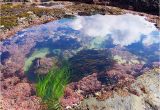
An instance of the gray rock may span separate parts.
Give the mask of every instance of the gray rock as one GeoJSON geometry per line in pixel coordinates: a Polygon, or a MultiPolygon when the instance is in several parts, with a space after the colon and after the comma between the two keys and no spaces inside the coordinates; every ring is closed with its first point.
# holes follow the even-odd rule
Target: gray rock
{"type": "MultiPolygon", "coordinates": [[[[84,100],[82,102],[78,109],[80,108],[80,110],[160,110],[160,72],[157,70],[151,70],[151,71],[140,76],[136,79],[135,83],[132,84],[131,88],[135,90],[138,95],[133,93],[129,92],[127,96],[122,96],[116,92],[114,90],[113,95],[113,96],[101,101],[92,96],[92,97],[87,98],[84,100]],[[142,88],[143,87],[145,88],[142,88]]],[[[77,108],[75,109],[76,110],[77,110],[77,108]]]]}

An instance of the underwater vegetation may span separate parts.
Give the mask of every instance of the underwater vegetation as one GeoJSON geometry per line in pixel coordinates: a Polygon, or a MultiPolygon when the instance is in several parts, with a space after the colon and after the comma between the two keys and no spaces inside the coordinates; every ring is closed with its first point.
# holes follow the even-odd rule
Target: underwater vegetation
{"type": "Polygon", "coordinates": [[[105,71],[111,67],[112,67],[112,66],[114,62],[112,58],[112,56],[109,50],[107,49],[102,50],[86,49],[88,50],[83,50],[77,53],[78,54],[69,59],[70,64],[71,66],[72,72],[71,74],[72,78],[70,78],[74,81],[77,81],[82,78],[92,73],[97,72],[105,71]]]}
{"type": "Polygon", "coordinates": [[[64,95],[64,90],[66,86],[69,81],[70,72],[69,68],[67,64],[66,64],[60,68],[54,68],[53,66],[46,76],[40,76],[36,79],[39,79],[37,80],[36,89],[37,96],[41,97],[43,102],[47,105],[47,109],[50,110],[57,110],[61,109],[61,106],[59,102],[61,97],[64,95]]]}

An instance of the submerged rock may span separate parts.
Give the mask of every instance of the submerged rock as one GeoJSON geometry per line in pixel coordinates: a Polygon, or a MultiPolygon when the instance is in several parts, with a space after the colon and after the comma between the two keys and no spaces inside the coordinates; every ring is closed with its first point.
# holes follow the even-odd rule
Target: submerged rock
{"type": "Polygon", "coordinates": [[[86,77],[85,77],[77,83],[77,89],[82,91],[82,94],[85,95],[93,93],[97,91],[101,90],[102,86],[101,82],[99,81],[98,81],[97,77],[97,73],[93,73],[93,74],[86,77]]]}
{"type": "Polygon", "coordinates": [[[105,70],[110,68],[110,66],[111,68],[114,62],[112,59],[112,57],[110,51],[106,49],[102,50],[93,50],[89,49],[87,50],[83,50],[77,53],[78,54],[69,59],[69,61],[71,64],[71,69],[73,70],[71,76],[73,80],[73,81],[77,81],[85,76],[86,76],[94,72],[96,72],[105,71],[105,70]]]}
{"type": "Polygon", "coordinates": [[[34,71],[33,69],[34,73],[41,75],[44,75],[48,73],[50,69],[54,66],[56,67],[57,61],[55,58],[49,58],[43,57],[45,58],[39,58],[35,59],[35,60],[33,64],[33,67],[34,71]]]}

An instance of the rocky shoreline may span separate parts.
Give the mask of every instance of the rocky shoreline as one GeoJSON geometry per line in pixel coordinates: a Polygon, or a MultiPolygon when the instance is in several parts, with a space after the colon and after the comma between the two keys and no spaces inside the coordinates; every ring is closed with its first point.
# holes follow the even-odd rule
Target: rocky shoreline
{"type": "MultiPolygon", "coordinates": [[[[69,60],[77,71],[75,72],[79,79],[74,82],[68,84],[65,90],[64,96],[61,98],[60,102],[64,110],[117,110],[117,107],[123,110],[127,109],[130,110],[159,110],[160,106],[160,81],[160,62],[154,62],[150,65],[140,61],[135,55],[127,51],[119,46],[113,48],[104,50],[94,50],[82,51],[73,57],[69,60]],[[114,61],[110,60],[109,52],[111,52],[114,61]],[[77,59],[82,62],[77,63],[77,59]],[[77,74],[80,70],[82,73],[77,74]],[[81,74],[81,76],[77,75],[81,74]]],[[[32,38],[25,41],[28,43],[24,46],[20,48],[20,45],[10,45],[2,47],[3,52],[1,55],[0,72],[1,78],[0,80],[1,84],[1,93],[2,97],[0,96],[1,105],[0,108],[4,110],[45,110],[47,105],[43,105],[41,98],[37,96],[35,88],[35,83],[31,82],[27,77],[24,71],[25,58],[30,52],[31,48],[35,46],[35,42],[32,38]]],[[[59,5],[48,6],[50,7],[39,5],[33,7],[39,7],[41,10],[26,11],[27,17],[18,18],[18,25],[8,29],[8,28],[1,27],[1,33],[0,37],[1,41],[9,38],[17,32],[25,28],[45,23],[66,17],[71,17],[77,15],[82,15],[103,14],[118,15],[122,14],[129,13],[142,16],[145,16],[147,20],[154,23],[159,29],[160,25],[159,23],[160,17],[158,16],[144,13],[121,9],[116,7],[100,5],[86,4],[82,3],[62,2],[55,2],[59,5]],[[43,9],[49,9],[51,13],[42,12],[43,9]],[[42,17],[37,15],[42,14],[42,17]],[[56,13],[58,8],[58,14],[56,13]]],[[[49,55],[48,57],[40,58],[34,60],[35,65],[33,67],[31,71],[35,71],[39,74],[47,74],[50,68],[54,65],[52,60],[54,60],[55,65],[58,61],[49,55]]],[[[69,49],[66,53],[70,55],[71,53],[69,49]]],[[[65,52],[63,50],[63,55],[65,52]]],[[[27,7],[30,8],[30,5],[27,7]]]]}
{"type": "MultiPolygon", "coordinates": [[[[66,17],[78,15],[85,16],[85,15],[102,14],[106,14],[113,15],[111,14],[117,15],[129,13],[131,14],[138,15],[146,17],[147,20],[151,22],[155,23],[156,27],[159,28],[160,28],[160,17],[155,15],[148,14],[140,12],[133,11],[129,10],[121,9],[117,7],[107,6],[100,5],[88,4],[81,3],[65,2],[60,2],[56,1],[58,2],[54,2],[59,5],[57,5],[48,7],[46,6],[42,6],[38,4],[34,7],[39,7],[43,9],[58,9],[62,10],[63,13],[59,13],[58,15],[54,15],[55,13],[53,12],[52,14],[48,15],[46,15],[42,13],[42,16],[40,17],[37,16],[34,12],[30,11],[26,12],[29,14],[30,19],[29,19],[26,17],[18,18],[18,25],[11,28],[6,28],[2,25],[1,24],[0,33],[1,33],[0,38],[1,41],[12,36],[13,35],[17,32],[25,28],[31,27],[32,26],[41,24],[66,17]]],[[[30,7],[31,3],[28,7],[29,9],[30,7]]]]}

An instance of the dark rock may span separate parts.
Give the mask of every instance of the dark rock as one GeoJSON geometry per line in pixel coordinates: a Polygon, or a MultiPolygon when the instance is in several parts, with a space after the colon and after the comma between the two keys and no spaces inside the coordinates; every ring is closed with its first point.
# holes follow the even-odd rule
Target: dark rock
{"type": "Polygon", "coordinates": [[[72,76],[71,74],[72,80],[77,81],[83,77],[88,75],[94,72],[106,71],[106,69],[108,69],[113,66],[114,60],[113,62],[112,57],[109,50],[105,49],[107,50],[83,50],[77,53],[78,54],[69,59],[70,64],[71,62],[72,76]]]}

